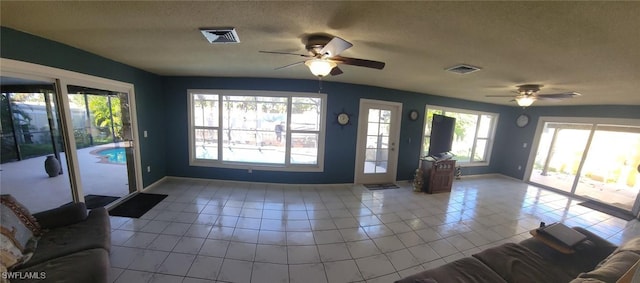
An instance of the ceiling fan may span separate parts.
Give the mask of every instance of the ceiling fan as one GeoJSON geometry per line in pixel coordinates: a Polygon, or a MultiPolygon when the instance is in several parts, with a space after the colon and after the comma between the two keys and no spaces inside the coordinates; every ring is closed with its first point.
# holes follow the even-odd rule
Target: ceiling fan
{"type": "Polygon", "coordinates": [[[513,97],[516,102],[519,106],[526,107],[530,106],[537,100],[551,100],[566,99],[581,95],[580,93],[574,92],[553,93],[547,94],[540,94],[538,93],[543,86],[544,85],[532,84],[525,84],[523,85],[519,85],[515,95],[488,95],[485,97],[513,97]]]}
{"type": "Polygon", "coordinates": [[[336,65],[341,64],[372,68],[382,70],[385,66],[385,62],[339,56],[338,55],[354,45],[339,37],[334,37],[324,34],[313,34],[307,37],[305,47],[309,54],[302,54],[274,51],[258,51],[264,53],[292,55],[309,58],[308,59],[291,64],[276,68],[275,70],[287,68],[303,64],[307,65],[314,76],[323,77],[329,75],[339,75],[344,72],[336,65]]]}

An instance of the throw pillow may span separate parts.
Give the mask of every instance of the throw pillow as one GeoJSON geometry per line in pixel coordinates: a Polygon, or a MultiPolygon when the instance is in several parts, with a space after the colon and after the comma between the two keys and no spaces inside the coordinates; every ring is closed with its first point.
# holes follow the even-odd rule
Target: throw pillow
{"type": "Polygon", "coordinates": [[[35,235],[40,232],[36,221],[27,210],[12,197],[9,195],[2,195],[0,198],[0,233],[6,237],[6,240],[11,242],[22,254],[30,252],[34,250],[36,245],[35,240],[35,235]]]}
{"type": "Polygon", "coordinates": [[[4,234],[0,234],[0,263],[3,269],[9,269],[18,263],[22,262],[23,255],[20,249],[15,245],[13,240],[8,237],[4,234]]]}
{"type": "Polygon", "coordinates": [[[29,211],[25,206],[20,203],[12,196],[8,194],[4,194],[0,196],[0,201],[4,207],[5,206],[13,211],[13,212],[21,221],[33,234],[37,236],[41,234],[41,228],[36,219],[29,211]]]}

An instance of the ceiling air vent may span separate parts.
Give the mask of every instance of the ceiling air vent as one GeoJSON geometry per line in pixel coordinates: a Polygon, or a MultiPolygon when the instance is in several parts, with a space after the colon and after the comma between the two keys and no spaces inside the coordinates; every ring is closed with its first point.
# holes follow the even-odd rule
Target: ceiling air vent
{"type": "Polygon", "coordinates": [[[201,28],[200,31],[208,41],[212,44],[237,43],[241,42],[234,28],[224,27],[226,28],[201,28]]]}
{"type": "Polygon", "coordinates": [[[447,71],[448,71],[460,74],[466,74],[474,72],[480,70],[480,68],[468,65],[462,64],[448,68],[447,71]]]}

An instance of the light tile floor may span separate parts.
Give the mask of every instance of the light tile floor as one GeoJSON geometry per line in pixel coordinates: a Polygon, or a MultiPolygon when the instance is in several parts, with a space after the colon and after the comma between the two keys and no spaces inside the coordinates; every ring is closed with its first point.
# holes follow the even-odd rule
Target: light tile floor
{"type": "Polygon", "coordinates": [[[484,249],[507,242],[517,242],[530,237],[528,231],[539,226],[540,220],[549,223],[560,221],[572,226],[582,226],[617,244],[640,235],[640,224],[636,219],[628,222],[578,205],[579,201],[514,180],[498,176],[486,176],[455,180],[452,192],[433,195],[414,193],[409,183],[401,183],[401,188],[373,191],[357,185],[291,185],[223,182],[219,181],[168,179],[148,190],[152,193],[162,193],[170,195],[140,219],[112,217],[111,282],[185,282],[388,282],[471,255],[484,249]]]}

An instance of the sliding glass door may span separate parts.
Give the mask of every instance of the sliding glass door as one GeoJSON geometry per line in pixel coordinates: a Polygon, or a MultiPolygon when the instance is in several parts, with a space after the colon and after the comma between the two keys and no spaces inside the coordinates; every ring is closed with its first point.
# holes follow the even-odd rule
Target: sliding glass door
{"type": "Polygon", "coordinates": [[[533,183],[597,201],[607,205],[615,207],[638,214],[638,194],[640,190],[640,130],[639,121],[602,119],[586,122],[574,122],[565,118],[547,118],[542,116],[537,135],[537,145],[534,149],[535,155],[534,161],[530,166],[529,176],[528,180],[533,183]]]}
{"type": "Polygon", "coordinates": [[[591,130],[592,124],[566,123],[545,123],[536,154],[533,171],[530,181],[567,192],[572,192],[574,184],[578,175],[578,170],[585,151],[591,130]]]}
{"type": "Polygon", "coordinates": [[[103,206],[108,203],[102,198],[97,201],[90,199],[87,195],[107,196],[112,201],[140,190],[142,185],[140,154],[138,147],[135,108],[134,86],[130,84],[53,68],[1,58],[2,68],[1,132],[2,144],[0,176],[2,194],[11,193],[33,213],[72,202],[85,202],[89,205],[103,206]]]}
{"type": "Polygon", "coordinates": [[[122,197],[136,191],[133,138],[130,116],[129,99],[126,93],[74,85],[67,85],[67,91],[75,140],[75,148],[77,153],[84,196],[87,203],[94,202],[98,203],[122,197]]]}
{"type": "Polygon", "coordinates": [[[55,80],[44,78],[9,76],[2,75],[0,79],[0,87],[1,91],[0,108],[1,123],[0,132],[1,154],[0,186],[2,194],[10,194],[34,213],[53,208],[73,201],[72,192],[67,167],[67,156],[64,151],[60,123],[60,108],[57,99],[57,89],[55,80]]]}
{"type": "Polygon", "coordinates": [[[575,194],[588,197],[593,199],[602,200],[609,204],[631,211],[637,195],[640,190],[640,174],[637,170],[640,163],[640,127],[633,127],[613,125],[598,125],[591,140],[591,145],[585,160],[576,189],[575,194]]]}

